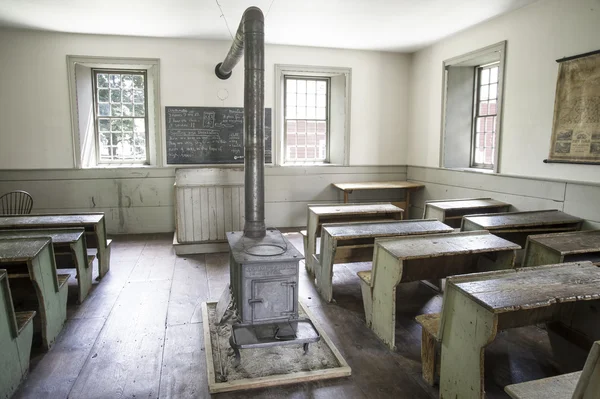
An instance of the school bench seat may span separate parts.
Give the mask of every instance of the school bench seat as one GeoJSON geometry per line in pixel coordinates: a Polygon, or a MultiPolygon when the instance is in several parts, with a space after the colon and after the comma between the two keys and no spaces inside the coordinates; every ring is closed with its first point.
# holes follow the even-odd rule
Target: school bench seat
{"type": "Polygon", "coordinates": [[[15,312],[9,283],[6,270],[0,270],[0,346],[2,355],[0,357],[0,399],[8,399],[16,390],[20,383],[28,373],[33,334],[33,325],[32,321],[36,313],[35,311],[15,312]]]}
{"type": "Polygon", "coordinates": [[[583,369],[581,372],[576,372],[543,379],[516,384],[509,385],[505,387],[505,391],[514,399],[596,399],[600,398],[600,341],[596,341],[593,345],[583,369]]]}
{"type": "Polygon", "coordinates": [[[432,386],[435,384],[435,378],[438,373],[439,375],[439,365],[438,356],[439,352],[438,333],[440,325],[441,313],[419,315],[415,318],[416,322],[422,327],[421,354],[422,370],[423,379],[432,386]]]}

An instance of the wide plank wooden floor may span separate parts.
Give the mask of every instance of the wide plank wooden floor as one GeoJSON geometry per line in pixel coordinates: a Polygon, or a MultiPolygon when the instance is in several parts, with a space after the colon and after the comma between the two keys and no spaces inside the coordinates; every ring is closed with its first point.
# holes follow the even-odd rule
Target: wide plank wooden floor
{"type": "MultiPolygon", "coordinates": [[[[228,281],[228,254],[216,254],[176,257],[172,247],[172,234],[146,235],[117,236],[113,242],[110,273],[99,283],[95,281],[94,288],[84,304],[77,306],[74,281],[70,282],[68,321],[55,346],[47,353],[33,352],[29,375],[14,398],[208,398],[205,355],[202,334],[201,303],[209,299],[216,300],[228,281]]],[[[442,297],[421,283],[405,284],[398,289],[396,339],[397,351],[390,352],[365,325],[357,271],[368,269],[370,264],[335,265],[334,296],[338,302],[328,304],[321,301],[301,264],[299,299],[311,309],[352,368],[352,376],[348,378],[242,392],[214,395],[223,398],[438,398],[438,389],[423,383],[420,374],[420,328],[413,320],[417,314],[440,311],[442,297]]],[[[507,398],[503,391],[505,385],[559,374],[545,330],[535,327],[504,331],[486,350],[486,388],[488,398],[507,398]]],[[[302,252],[302,242],[299,233],[287,233],[290,239],[302,252]]]]}

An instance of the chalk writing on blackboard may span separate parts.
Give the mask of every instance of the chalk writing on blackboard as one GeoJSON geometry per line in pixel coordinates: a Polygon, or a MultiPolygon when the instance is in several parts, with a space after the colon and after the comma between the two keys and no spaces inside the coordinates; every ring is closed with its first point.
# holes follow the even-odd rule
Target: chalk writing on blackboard
{"type": "MultiPolygon", "coordinates": [[[[243,131],[243,108],[235,107],[165,107],[166,123],[166,148],[168,164],[240,164],[244,162],[243,131]]],[[[266,108],[265,113],[265,163],[272,163],[271,108],[266,108]]]]}

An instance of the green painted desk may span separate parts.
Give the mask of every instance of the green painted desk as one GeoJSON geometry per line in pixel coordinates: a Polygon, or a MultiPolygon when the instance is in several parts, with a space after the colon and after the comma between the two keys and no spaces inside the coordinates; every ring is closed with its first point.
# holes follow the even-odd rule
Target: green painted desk
{"type": "Polygon", "coordinates": [[[0,216],[0,230],[13,229],[43,229],[54,228],[77,227],[84,228],[86,236],[86,244],[88,248],[96,248],[98,261],[99,273],[100,279],[110,270],[110,249],[106,235],[105,222],[104,213],[82,213],[80,214],[50,214],[28,215],[0,216]]]}
{"type": "Polygon", "coordinates": [[[361,221],[389,220],[400,219],[404,211],[401,209],[389,203],[370,203],[366,204],[344,204],[308,205],[307,225],[307,237],[305,247],[305,266],[309,274],[314,274],[314,269],[312,264],[313,256],[316,252],[316,247],[317,237],[320,237],[322,224],[327,223],[341,223],[361,221]]]}
{"type": "Polygon", "coordinates": [[[389,348],[395,348],[396,288],[401,283],[423,280],[442,279],[451,276],[486,270],[496,270],[513,268],[518,245],[484,231],[446,234],[438,234],[413,237],[409,236],[375,240],[372,271],[358,272],[360,279],[367,324],[389,348]]]}
{"type": "Polygon", "coordinates": [[[600,262],[600,230],[592,230],[590,231],[579,231],[573,232],[542,235],[533,235],[529,236],[526,245],[523,266],[533,266],[587,260],[594,262],[600,262]]]}
{"type": "Polygon", "coordinates": [[[0,230],[0,239],[7,238],[28,238],[51,237],[56,261],[56,266],[58,269],[65,268],[73,268],[77,270],[78,292],[78,302],[81,303],[85,300],[92,286],[92,266],[88,260],[84,232],[84,228],[67,228],[63,229],[34,229],[0,230]]]}
{"type": "Polygon", "coordinates": [[[0,270],[0,313],[0,346],[1,350],[0,363],[0,398],[10,398],[15,391],[22,380],[26,377],[29,367],[29,359],[31,351],[33,334],[33,323],[31,322],[36,313],[35,311],[23,312],[15,312],[6,270],[0,270]]]}
{"type": "Polygon", "coordinates": [[[493,341],[500,330],[556,321],[564,322],[572,328],[582,327],[588,331],[579,330],[593,341],[599,339],[600,331],[598,327],[597,309],[600,304],[600,269],[588,261],[499,271],[452,277],[448,278],[444,295],[438,338],[441,343],[440,398],[480,399],[485,397],[484,382],[484,348],[493,341]]]}
{"type": "Polygon", "coordinates": [[[372,261],[375,238],[385,238],[403,236],[412,236],[439,233],[449,233],[454,232],[452,228],[436,220],[403,220],[397,221],[363,222],[327,224],[322,225],[321,248],[319,255],[313,255],[313,263],[315,270],[317,290],[326,301],[331,302],[333,293],[332,285],[333,269],[334,263],[343,263],[372,261]]]}
{"type": "MultiPolygon", "coordinates": [[[[0,268],[6,269],[11,282],[13,299],[37,297],[37,309],[23,309],[27,310],[37,310],[40,320],[43,344],[44,348],[49,349],[60,332],[66,320],[66,307],[68,290],[67,281],[70,276],[57,274],[53,249],[50,238],[33,238],[29,239],[0,239],[0,268]]],[[[31,306],[27,304],[23,306],[31,306]]]]}

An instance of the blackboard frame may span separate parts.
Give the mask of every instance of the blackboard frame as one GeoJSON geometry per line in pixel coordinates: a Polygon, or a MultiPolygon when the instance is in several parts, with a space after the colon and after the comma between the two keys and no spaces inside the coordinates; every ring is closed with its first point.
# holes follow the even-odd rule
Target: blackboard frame
{"type": "MultiPolygon", "coordinates": [[[[244,163],[243,132],[243,107],[169,106],[165,106],[165,152],[167,165],[239,165],[244,163]]],[[[272,108],[265,108],[265,165],[273,165],[272,108]]]]}

